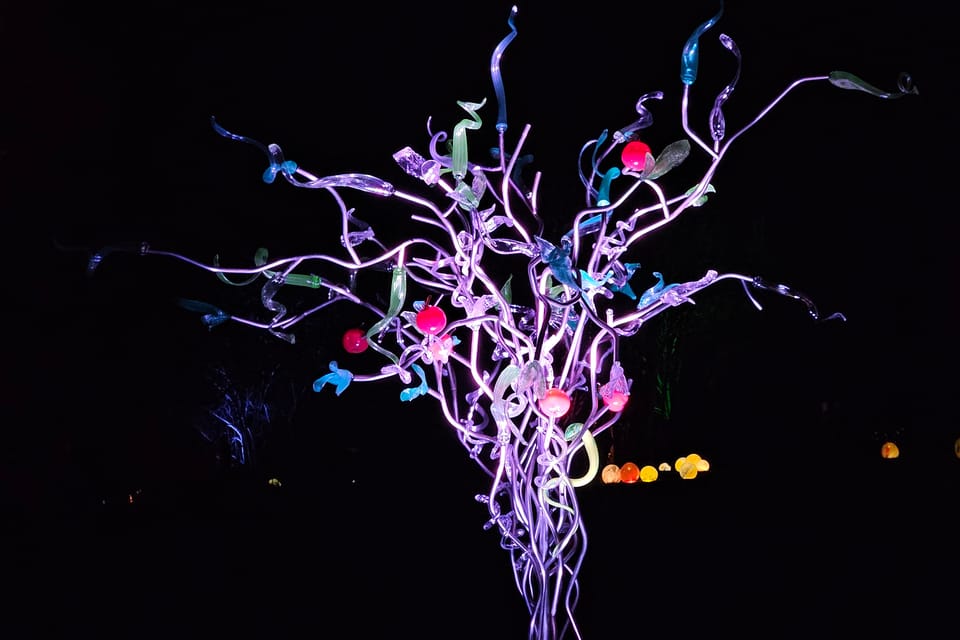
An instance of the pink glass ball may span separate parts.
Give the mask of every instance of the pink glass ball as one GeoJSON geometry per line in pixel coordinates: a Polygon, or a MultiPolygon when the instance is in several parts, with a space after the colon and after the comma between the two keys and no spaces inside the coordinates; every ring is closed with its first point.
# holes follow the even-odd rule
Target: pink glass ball
{"type": "Polygon", "coordinates": [[[621,160],[626,168],[636,171],[643,171],[646,160],[646,155],[652,151],[647,144],[640,141],[631,141],[625,145],[621,153],[621,160]]]}
{"type": "Polygon", "coordinates": [[[540,407],[542,411],[553,418],[557,418],[561,417],[567,413],[571,405],[571,401],[569,395],[561,389],[557,388],[550,388],[539,401],[540,407]]]}
{"type": "Polygon", "coordinates": [[[353,328],[348,330],[343,334],[342,341],[343,348],[348,352],[356,354],[365,351],[368,347],[368,343],[364,333],[361,329],[353,328]]]}
{"type": "Polygon", "coordinates": [[[444,312],[440,307],[433,305],[425,305],[422,310],[417,313],[416,320],[417,327],[425,334],[430,335],[437,335],[446,325],[446,316],[444,312]]]}
{"type": "Polygon", "coordinates": [[[621,412],[625,407],[629,398],[629,394],[618,391],[614,391],[608,396],[603,397],[604,403],[611,412],[621,412]]]}

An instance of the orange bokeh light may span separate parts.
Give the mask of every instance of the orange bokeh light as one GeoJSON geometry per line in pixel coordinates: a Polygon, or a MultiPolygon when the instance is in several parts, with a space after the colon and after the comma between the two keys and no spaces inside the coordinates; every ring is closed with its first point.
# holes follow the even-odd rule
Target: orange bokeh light
{"type": "Polygon", "coordinates": [[[608,464],[603,468],[601,475],[602,481],[606,484],[620,483],[621,479],[619,466],[615,464],[608,464]]]}
{"type": "Polygon", "coordinates": [[[638,466],[630,461],[620,467],[620,478],[622,483],[635,483],[640,477],[640,470],[638,466]]]}

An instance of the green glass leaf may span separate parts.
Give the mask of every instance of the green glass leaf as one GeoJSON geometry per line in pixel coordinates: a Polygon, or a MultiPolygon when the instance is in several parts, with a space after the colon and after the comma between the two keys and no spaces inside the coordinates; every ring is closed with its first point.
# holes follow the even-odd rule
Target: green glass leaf
{"type": "Polygon", "coordinates": [[[655,179],[662,176],[685,160],[690,152],[690,145],[689,141],[684,139],[670,144],[664,149],[657,158],[653,170],[647,175],[643,176],[647,179],[655,179]]]}
{"type": "Polygon", "coordinates": [[[898,90],[895,92],[886,92],[868,83],[859,77],[847,72],[841,71],[833,71],[828,76],[829,82],[835,86],[844,89],[862,91],[881,98],[888,99],[898,98],[906,95],[919,93],[918,88],[914,85],[911,77],[905,73],[901,73],[898,79],[898,90]]]}
{"type": "Polygon", "coordinates": [[[286,275],[283,283],[291,285],[306,287],[316,289],[320,287],[322,283],[322,281],[320,277],[314,274],[299,274],[294,273],[286,275]]]}
{"type": "Polygon", "coordinates": [[[512,279],[512,274],[507,279],[500,291],[503,297],[508,304],[512,304],[512,287],[511,283],[512,279]]]}
{"type": "Polygon", "coordinates": [[[386,315],[366,332],[365,336],[368,340],[369,347],[390,359],[395,364],[399,364],[399,359],[396,355],[380,346],[374,337],[392,321],[400,312],[405,300],[406,292],[406,269],[401,265],[393,267],[390,294],[390,303],[386,315]]]}
{"type": "MultiPolygon", "coordinates": [[[[256,281],[260,274],[255,274],[247,279],[237,282],[231,280],[223,273],[219,272],[215,274],[220,281],[232,286],[246,286],[256,281]]],[[[219,258],[219,254],[215,254],[213,261],[213,265],[216,267],[220,267],[219,258]]]]}
{"type": "Polygon", "coordinates": [[[452,140],[452,173],[458,181],[463,179],[467,173],[468,157],[466,134],[466,129],[475,130],[481,128],[482,122],[476,111],[485,105],[486,98],[479,103],[461,101],[456,103],[469,114],[471,118],[461,120],[454,128],[452,140]]]}
{"type": "MultiPolygon", "coordinates": [[[[694,207],[701,207],[708,199],[707,193],[716,193],[716,190],[712,184],[708,184],[703,194],[696,199],[691,205],[694,207]]],[[[685,196],[689,196],[699,188],[699,184],[685,191],[685,196]]]]}
{"type": "MultiPolygon", "coordinates": [[[[284,278],[284,284],[306,287],[316,289],[322,285],[322,281],[319,276],[312,274],[305,274],[289,273],[284,278]]],[[[261,267],[267,263],[269,254],[267,248],[261,247],[255,252],[254,261],[256,266],[261,267]]],[[[231,282],[222,277],[220,279],[230,284],[237,285],[248,284],[257,278],[254,276],[250,280],[239,283],[231,282]]],[[[278,273],[274,271],[266,270],[262,274],[269,279],[274,278],[278,273]]]]}

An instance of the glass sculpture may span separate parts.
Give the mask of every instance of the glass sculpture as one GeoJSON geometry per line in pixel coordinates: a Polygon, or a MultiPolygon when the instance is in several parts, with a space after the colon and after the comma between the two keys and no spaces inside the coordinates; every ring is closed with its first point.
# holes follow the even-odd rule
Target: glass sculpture
{"type": "MultiPolygon", "coordinates": [[[[635,335],[658,314],[689,303],[704,292],[735,284],[761,310],[756,294],[777,294],[798,300],[814,322],[845,319],[840,313],[823,316],[805,293],[761,277],[710,269],[694,280],[673,282],[656,270],[643,275],[633,251],[639,240],[667,226],[690,209],[706,206],[715,192],[714,174],[735,141],[799,86],[820,82],[889,99],[918,93],[905,73],[895,91],[885,91],[843,71],[796,79],[747,123],[733,124],[724,118],[724,105],[733,96],[740,74],[740,51],[731,36],[719,34],[720,44],[735,58],[737,71],[715,99],[708,121],[697,127],[687,117],[698,74],[699,41],[722,17],[723,2],[716,14],[697,26],[680,51],[683,137],[657,150],[643,141],[643,131],[653,125],[652,105],[664,97],[661,91],[645,93],[636,100],[636,120],[583,144],[578,162],[585,203],[561,237],[546,238],[538,204],[539,173],[532,173],[524,148],[531,126],[508,127],[508,101],[500,70],[505,52],[518,35],[516,6],[507,19],[508,31],[492,51],[490,69],[496,101],[495,131],[500,144],[481,154],[471,145],[471,135],[485,125],[486,102],[457,101],[465,116],[448,131],[428,129],[429,141],[397,150],[393,157],[401,172],[391,180],[356,172],[319,176],[286,157],[278,144],[264,144],[210,120],[217,135],[258,148],[268,163],[261,180],[321,191],[338,211],[341,255],[319,253],[275,258],[262,248],[245,267],[206,263],[143,243],[133,251],[183,262],[219,277],[227,286],[258,287],[263,313],[247,318],[196,299],[180,301],[209,328],[236,322],[295,344],[297,327],[333,305],[357,305],[372,318],[368,328],[350,327],[330,338],[344,354],[318,371],[312,390],[342,396],[359,384],[399,380],[401,402],[435,402],[444,423],[455,432],[467,455],[490,478],[487,490],[476,498],[489,512],[485,528],[494,531],[509,558],[516,586],[530,613],[530,639],[582,638],[574,613],[579,599],[578,576],[588,547],[576,490],[603,477],[595,438],[616,424],[629,400],[633,380],[621,364],[620,341],[635,335]],[[379,240],[375,225],[358,217],[348,199],[359,196],[400,201],[410,208],[406,226],[420,233],[390,245],[379,240]],[[672,194],[661,179],[670,172],[674,178],[692,153],[708,159],[707,171],[686,180],[686,188],[672,194]],[[389,273],[389,291],[378,291],[389,304],[378,304],[356,284],[359,272],[389,273]],[[379,368],[356,371],[350,359],[369,350],[379,355],[379,368]],[[310,299],[303,311],[288,312],[293,295],[310,299]]],[[[624,466],[611,481],[651,481],[657,470],[624,466]]],[[[106,247],[89,260],[91,273],[117,247],[106,247]]]]}

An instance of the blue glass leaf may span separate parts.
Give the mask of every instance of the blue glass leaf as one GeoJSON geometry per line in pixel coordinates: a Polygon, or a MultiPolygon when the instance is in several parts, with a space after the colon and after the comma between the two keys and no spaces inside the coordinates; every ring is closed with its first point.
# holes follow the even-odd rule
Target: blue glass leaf
{"type": "Polygon", "coordinates": [[[723,13],[723,2],[721,0],[720,5],[720,9],[717,14],[707,21],[703,23],[697,28],[686,42],[682,52],[681,63],[681,81],[686,85],[691,85],[695,82],[698,70],[699,54],[699,50],[698,41],[700,36],[717,22],[723,13]]]}
{"type": "Polygon", "coordinates": [[[611,274],[610,271],[599,280],[595,279],[587,272],[583,269],[579,270],[581,284],[582,288],[586,290],[597,289],[604,286],[610,278],[611,274]]]}
{"type": "Polygon", "coordinates": [[[211,329],[229,320],[231,316],[215,306],[208,303],[190,299],[180,298],[178,301],[178,305],[187,310],[203,314],[201,320],[207,327],[211,329]]]}
{"type": "Polygon", "coordinates": [[[267,146],[254,139],[244,136],[232,133],[228,131],[218,124],[213,116],[211,116],[211,123],[215,131],[219,134],[230,139],[250,144],[258,148],[267,156],[270,163],[269,167],[265,170],[262,176],[263,181],[269,184],[275,181],[277,173],[291,174],[297,172],[297,164],[292,161],[288,161],[284,160],[282,152],[279,146],[275,144],[267,146]]]}
{"type": "Polygon", "coordinates": [[[341,395],[351,382],[353,378],[353,373],[345,369],[339,369],[336,361],[330,361],[329,366],[331,372],[315,380],[313,384],[313,390],[318,393],[328,383],[335,385],[335,392],[337,396],[341,395]]]}
{"type": "Polygon", "coordinates": [[[183,298],[179,298],[177,301],[178,305],[186,310],[203,313],[215,313],[220,311],[218,308],[211,304],[205,302],[183,298]]]}
{"type": "Polygon", "coordinates": [[[204,324],[210,329],[211,329],[224,323],[229,320],[231,316],[222,311],[218,311],[215,313],[204,314],[201,319],[204,324]]]}
{"type": "Polygon", "coordinates": [[[629,280],[640,266],[640,263],[626,263],[622,265],[618,262],[615,262],[612,270],[612,280],[609,287],[613,291],[622,293],[627,296],[632,300],[636,300],[637,296],[630,285],[629,280]]]}
{"type": "Polygon", "coordinates": [[[579,290],[580,286],[577,280],[577,275],[572,268],[572,261],[570,257],[570,247],[559,248],[542,238],[538,236],[535,238],[539,247],[541,259],[548,265],[553,276],[561,283],[568,286],[579,290]]]}
{"type": "Polygon", "coordinates": [[[400,396],[401,401],[410,401],[428,393],[428,387],[425,373],[419,365],[414,364],[410,366],[417,374],[421,382],[418,386],[404,389],[401,393],[400,396]]]}
{"type": "Polygon", "coordinates": [[[637,306],[638,309],[653,303],[659,299],[666,292],[679,286],[678,284],[672,284],[666,287],[664,281],[662,274],[658,272],[653,272],[653,275],[659,280],[656,284],[643,293],[637,306]]]}
{"type": "Polygon", "coordinates": [[[278,173],[284,173],[291,174],[296,172],[298,167],[294,161],[284,161],[280,163],[272,163],[264,172],[262,178],[265,183],[270,184],[274,182],[275,178],[278,173]]]}

